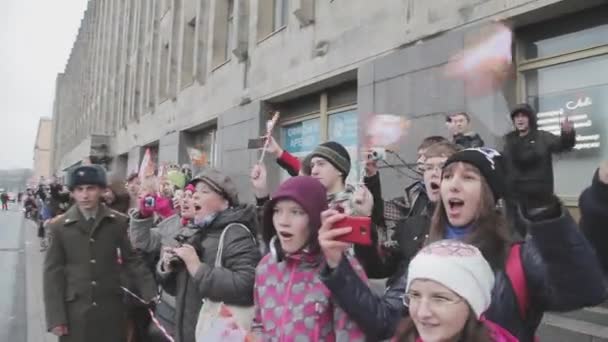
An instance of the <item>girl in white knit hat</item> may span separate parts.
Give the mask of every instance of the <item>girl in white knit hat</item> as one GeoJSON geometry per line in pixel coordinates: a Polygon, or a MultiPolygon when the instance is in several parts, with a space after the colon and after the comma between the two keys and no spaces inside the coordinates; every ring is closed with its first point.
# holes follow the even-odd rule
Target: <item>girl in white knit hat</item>
{"type": "Polygon", "coordinates": [[[479,341],[500,342],[511,342],[519,341],[504,329],[484,318],[483,314],[490,305],[492,288],[495,280],[493,270],[476,247],[456,240],[443,240],[431,244],[422,249],[414,258],[409,265],[404,303],[409,308],[409,317],[403,319],[398,327],[394,341],[431,342],[456,342],[460,341],[475,342],[479,341]]]}

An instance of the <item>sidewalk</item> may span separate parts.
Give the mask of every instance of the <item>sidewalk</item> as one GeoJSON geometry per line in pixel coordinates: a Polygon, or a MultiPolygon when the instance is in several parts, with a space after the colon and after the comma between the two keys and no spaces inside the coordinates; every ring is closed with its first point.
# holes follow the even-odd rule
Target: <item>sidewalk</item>
{"type": "Polygon", "coordinates": [[[29,220],[24,220],[22,226],[24,230],[25,242],[26,275],[27,297],[27,342],[56,342],[58,339],[51,334],[46,332],[45,321],[42,286],[42,266],[44,253],[40,253],[40,245],[35,224],[29,220]]]}

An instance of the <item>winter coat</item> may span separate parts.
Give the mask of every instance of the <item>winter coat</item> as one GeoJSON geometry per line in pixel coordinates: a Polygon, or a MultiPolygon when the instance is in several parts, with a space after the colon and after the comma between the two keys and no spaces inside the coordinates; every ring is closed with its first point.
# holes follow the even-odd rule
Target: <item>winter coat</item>
{"type": "Polygon", "coordinates": [[[252,206],[241,206],[231,208],[219,213],[212,222],[201,228],[185,227],[180,229],[179,234],[188,237],[187,243],[192,244],[199,254],[202,263],[195,275],[191,276],[184,266],[173,272],[165,272],[162,267],[162,260],[157,266],[157,275],[164,290],[176,297],[175,336],[176,342],[190,342],[195,340],[195,329],[203,298],[234,305],[249,306],[253,304],[253,290],[255,275],[255,268],[261,257],[253,233],[256,229],[255,210],[252,206]],[[232,223],[240,223],[249,228],[250,232],[240,229],[230,229],[225,236],[222,263],[223,268],[214,268],[220,235],[224,229],[232,223]]]}
{"type": "Polygon", "coordinates": [[[134,248],[144,251],[144,252],[157,254],[160,253],[162,246],[171,246],[175,245],[175,238],[182,227],[180,215],[173,215],[161,221],[155,227],[154,222],[154,217],[140,218],[138,209],[132,209],[129,213],[130,218],[129,225],[129,235],[134,248]]]}
{"type": "Polygon", "coordinates": [[[136,285],[132,290],[145,300],[150,300],[156,296],[156,286],[153,275],[135,253],[127,238],[127,217],[102,205],[93,223],[87,223],[77,206],[72,206],[65,215],[56,219],[49,226],[49,246],[45,256],[43,278],[44,298],[48,330],[60,325],[67,325],[70,334],[60,338],[59,342],[87,342],[126,341],[126,309],[121,288],[125,276],[131,279],[130,283],[136,285]]]}
{"type": "Polygon", "coordinates": [[[598,175],[598,171],[596,171],[591,186],[583,191],[579,199],[579,206],[581,213],[580,225],[581,229],[593,246],[595,247],[596,253],[603,267],[604,273],[608,278],[608,227],[605,222],[608,222],[608,185],[601,182],[598,175]]]}
{"type": "MultiPolygon", "coordinates": [[[[138,209],[131,209],[129,213],[130,214],[129,227],[129,235],[132,243],[135,248],[143,252],[147,256],[147,260],[152,261],[156,260],[160,253],[162,246],[175,246],[176,242],[175,238],[183,227],[180,215],[173,215],[154,226],[154,217],[140,218],[138,209]]],[[[173,333],[175,328],[175,297],[167,293],[167,291],[160,291],[160,301],[156,307],[156,314],[161,321],[164,327],[173,333]]]]}
{"type": "Polygon", "coordinates": [[[549,132],[537,129],[536,112],[528,112],[530,120],[530,132],[525,136],[520,136],[516,130],[505,135],[503,143],[504,147],[503,153],[509,185],[512,192],[511,196],[520,199],[531,195],[536,198],[549,196],[554,193],[554,182],[552,158],[552,154],[568,151],[574,147],[576,134],[574,130],[568,133],[563,130],[560,137],[549,132]]]}
{"type": "MultiPolygon", "coordinates": [[[[532,221],[526,218],[521,218],[529,227],[530,234],[521,247],[521,257],[530,300],[525,322],[520,316],[514,291],[504,270],[498,270],[492,295],[492,303],[486,314],[487,318],[505,328],[521,341],[531,341],[545,311],[569,311],[601,303],[606,297],[601,271],[592,248],[579,230],[575,222],[565,209],[561,208],[559,216],[539,221],[532,221]]],[[[362,282],[357,280],[356,274],[348,263],[341,263],[338,267],[332,270],[326,267],[321,271],[321,279],[331,291],[337,302],[368,335],[373,340],[382,340],[392,336],[403,309],[402,299],[405,289],[407,274],[388,286],[383,296],[377,296],[362,282]]]]}
{"type": "Polygon", "coordinates": [[[428,202],[426,208],[418,215],[409,217],[396,223],[394,238],[397,243],[396,247],[393,251],[391,258],[387,258],[385,266],[387,273],[390,274],[387,284],[391,284],[397,281],[401,276],[404,269],[406,269],[410,261],[423,246],[428,237],[431,221],[431,217],[433,208],[433,204],[428,202]]]}
{"type": "Polygon", "coordinates": [[[416,216],[424,212],[429,202],[424,183],[421,181],[416,181],[405,188],[405,196],[398,197],[384,201],[384,211],[383,213],[387,228],[392,229],[396,226],[397,222],[411,216],[416,216]]]}
{"type": "Polygon", "coordinates": [[[453,143],[458,146],[464,149],[469,148],[474,148],[483,147],[485,143],[479,134],[473,132],[469,132],[464,134],[458,134],[454,135],[453,139],[453,143]]]}
{"type": "MultiPolygon", "coordinates": [[[[252,331],[260,341],[365,341],[364,334],[358,327],[333,300],[330,292],[319,279],[318,274],[322,259],[322,255],[313,255],[306,253],[285,256],[284,260],[278,261],[274,253],[266,255],[257,267],[254,291],[255,309],[252,331]]],[[[345,257],[346,262],[352,266],[361,281],[365,282],[366,278],[362,269],[354,258],[345,257]]]]}

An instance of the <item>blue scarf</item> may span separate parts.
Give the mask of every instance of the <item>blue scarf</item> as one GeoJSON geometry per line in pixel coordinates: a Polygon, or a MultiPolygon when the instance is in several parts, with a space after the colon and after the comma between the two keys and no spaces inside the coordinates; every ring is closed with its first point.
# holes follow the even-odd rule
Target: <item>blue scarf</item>
{"type": "Polygon", "coordinates": [[[452,226],[448,223],[447,225],[446,223],[446,229],[444,238],[449,239],[462,240],[468,236],[468,235],[472,230],[472,229],[471,225],[462,227],[458,227],[452,226]]]}

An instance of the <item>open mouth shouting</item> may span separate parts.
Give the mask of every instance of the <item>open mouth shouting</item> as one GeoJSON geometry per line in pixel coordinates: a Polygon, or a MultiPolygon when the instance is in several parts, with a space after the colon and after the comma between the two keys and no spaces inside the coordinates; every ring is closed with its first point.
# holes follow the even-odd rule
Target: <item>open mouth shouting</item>
{"type": "Polygon", "coordinates": [[[456,220],[461,217],[465,203],[463,199],[457,198],[451,197],[453,198],[448,198],[445,204],[447,204],[446,207],[446,211],[447,215],[450,220],[450,221],[455,220],[456,220]]]}
{"type": "Polygon", "coordinates": [[[289,232],[285,231],[279,231],[278,234],[281,241],[285,241],[285,242],[289,241],[293,238],[293,234],[289,232]]]}
{"type": "Polygon", "coordinates": [[[436,181],[431,181],[430,183],[430,187],[433,192],[438,191],[439,191],[440,187],[439,183],[435,182],[436,181]]]}
{"type": "Polygon", "coordinates": [[[427,190],[427,194],[431,200],[432,201],[436,201],[439,199],[440,193],[440,185],[439,181],[431,180],[432,181],[428,181],[427,187],[426,192],[427,190]]]}

